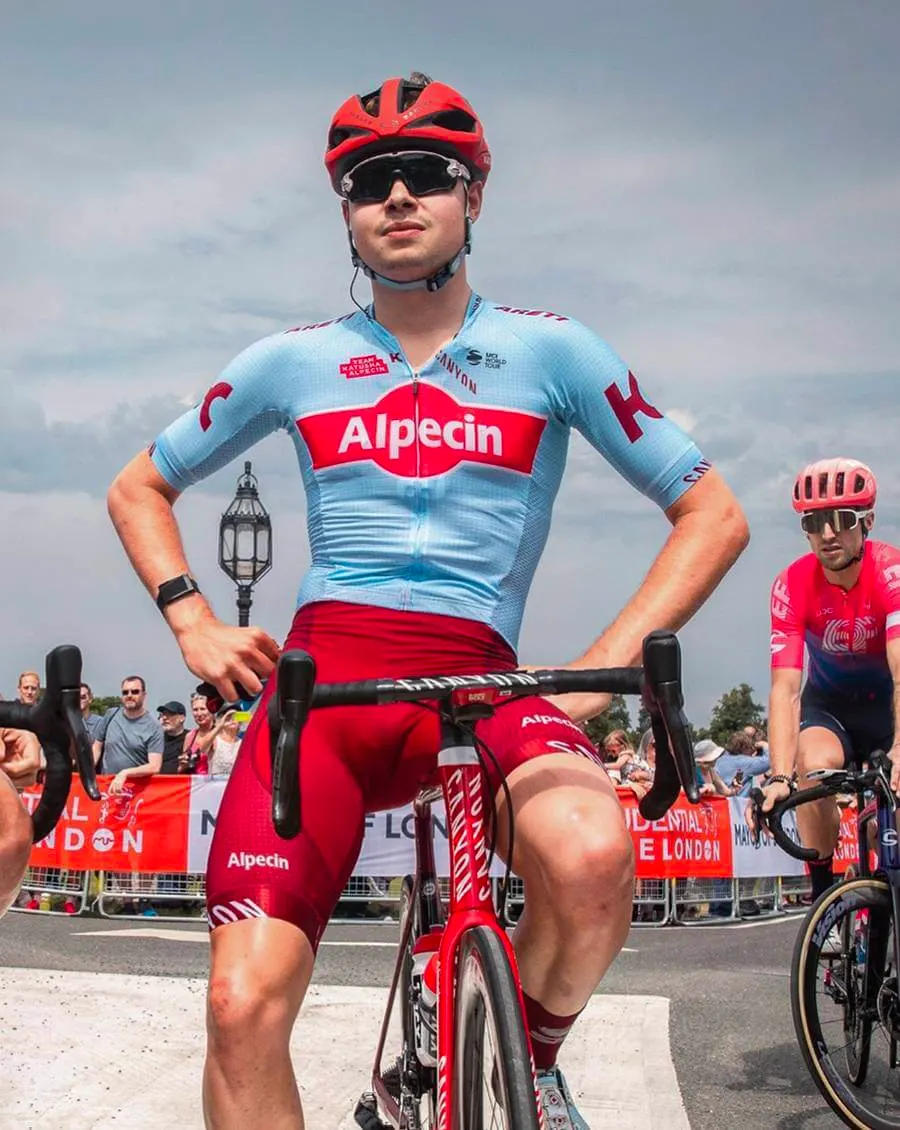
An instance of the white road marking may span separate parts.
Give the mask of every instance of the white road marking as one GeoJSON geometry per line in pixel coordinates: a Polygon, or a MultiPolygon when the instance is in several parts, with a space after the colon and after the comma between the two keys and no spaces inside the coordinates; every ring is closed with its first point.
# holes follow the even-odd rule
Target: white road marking
{"type": "MultiPolygon", "coordinates": [[[[4,968],[0,982],[0,1031],[15,1031],[15,1039],[6,1041],[0,1061],[0,1092],[3,1096],[3,1125],[34,1130],[119,1130],[157,1130],[160,1125],[160,1079],[165,1081],[166,1124],[189,1130],[201,1130],[200,1086],[205,1044],[204,1014],[206,985],[204,980],[4,968]],[[115,1048],[114,1056],[98,1056],[97,1048],[115,1048]]],[[[690,1130],[676,1081],[669,1044],[669,1001],[661,997],[594,995],[564,1047],[561,1062],[579,1107],[590,1125],[613,1125],[619,1130],[690,1130]]],[[[308,992],[291,1044],[309,1130],[356,1130],[352,1112],[362,1091],[366,1090],[387,990],[313,985],[308,992]]]]}

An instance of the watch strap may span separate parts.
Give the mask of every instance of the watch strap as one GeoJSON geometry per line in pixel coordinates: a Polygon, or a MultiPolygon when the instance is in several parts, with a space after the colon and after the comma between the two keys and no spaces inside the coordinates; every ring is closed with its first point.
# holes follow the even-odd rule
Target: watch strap
{"type": "Polygon", "coordinates": [[[195,579],[185,573],[164,582],[159,587],[156,599],[157,607],[162,611],[169,605],[178,600],[201,591],[195,579]]]}

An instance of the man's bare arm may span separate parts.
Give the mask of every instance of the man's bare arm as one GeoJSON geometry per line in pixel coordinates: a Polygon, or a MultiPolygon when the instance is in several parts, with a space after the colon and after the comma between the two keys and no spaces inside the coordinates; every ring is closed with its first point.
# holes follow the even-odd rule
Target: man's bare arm
{"type": "Polygon", "coordinates": [[[891,778],[891,788],[900,796],[900,639],[887,640],[886,648],[887,658],[893,681],[893,714],[894,720],[893,745],[889,752],[892,763],[891,778]]]}
{"type": "MultiPolygon", "coordinates": [[[[107,498],[109,514],[132,565],[153,599],[163,581],[190,572],[173,508],[179,494],[161,476],[147,452],[141,452],[122,470],[110,488],[107,498]]],[[[278,644],[260,628],[238,628],[219,622],[205,597],[196,593],[169,604],[164,615],[177,640],[188,668],[201,679],[213,683],[229,702],[239,697],[235,684],[239,682],[253,695],[261,689],[261,681],[271,673],[279,653],[278,644]]]]}
{"type": "Polygon", "coordinates": [[[712,593],[749,541],[749,528],[743,512],[732,491],[715,469],[711,470],[665,512],[673,527],[663,547],[637,591],[618,616],[574,666],[628,665],[640,659],[643,640],[647,633],[658,628],[677,630],[688,621],[712,593]]]}

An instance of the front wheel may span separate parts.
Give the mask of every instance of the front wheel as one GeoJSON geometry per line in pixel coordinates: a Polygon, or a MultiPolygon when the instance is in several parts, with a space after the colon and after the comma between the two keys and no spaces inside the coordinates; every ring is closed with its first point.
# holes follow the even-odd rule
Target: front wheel
{"type": "Polygon", "coordinates": [[[488,927],[476,927],[464,933],[460,946],[457,969],[455,1042],[455,1104],[454,1130],[540,1130],[535,1083],[518,993],[506,950],[497,934],[488,927]]]}
{"type": "Polygon", "coordinates": [[[823,1097],[846,1125],[862,1130],[898,1130],[900,1126],[900,1075],[898,1071],[898,1040],[900,1036],[900,999],[894,957],[891,890],[885,879],[873,877],[850,880],[829,889],[814,903],[797,937],[791,970],[791,1001],[795,1032],[807,1066],[823,1097]]]}

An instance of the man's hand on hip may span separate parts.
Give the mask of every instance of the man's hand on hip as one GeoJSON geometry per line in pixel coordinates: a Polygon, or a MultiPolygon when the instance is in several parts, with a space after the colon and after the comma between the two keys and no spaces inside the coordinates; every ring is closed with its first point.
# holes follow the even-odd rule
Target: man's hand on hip
{"type": "Polygon", "coordinates": [[[254,627],[234,627],[211,617],[187,627],[176,634],[186,665],[200,680],[212,683],[219,691],[226,702],[232,702],[239,698],[235,684],[239,683],[251,695],[258,694],[262,688],[262,682],[272,673],[280,653],[279,645],[264,630],[254,627]]]}

